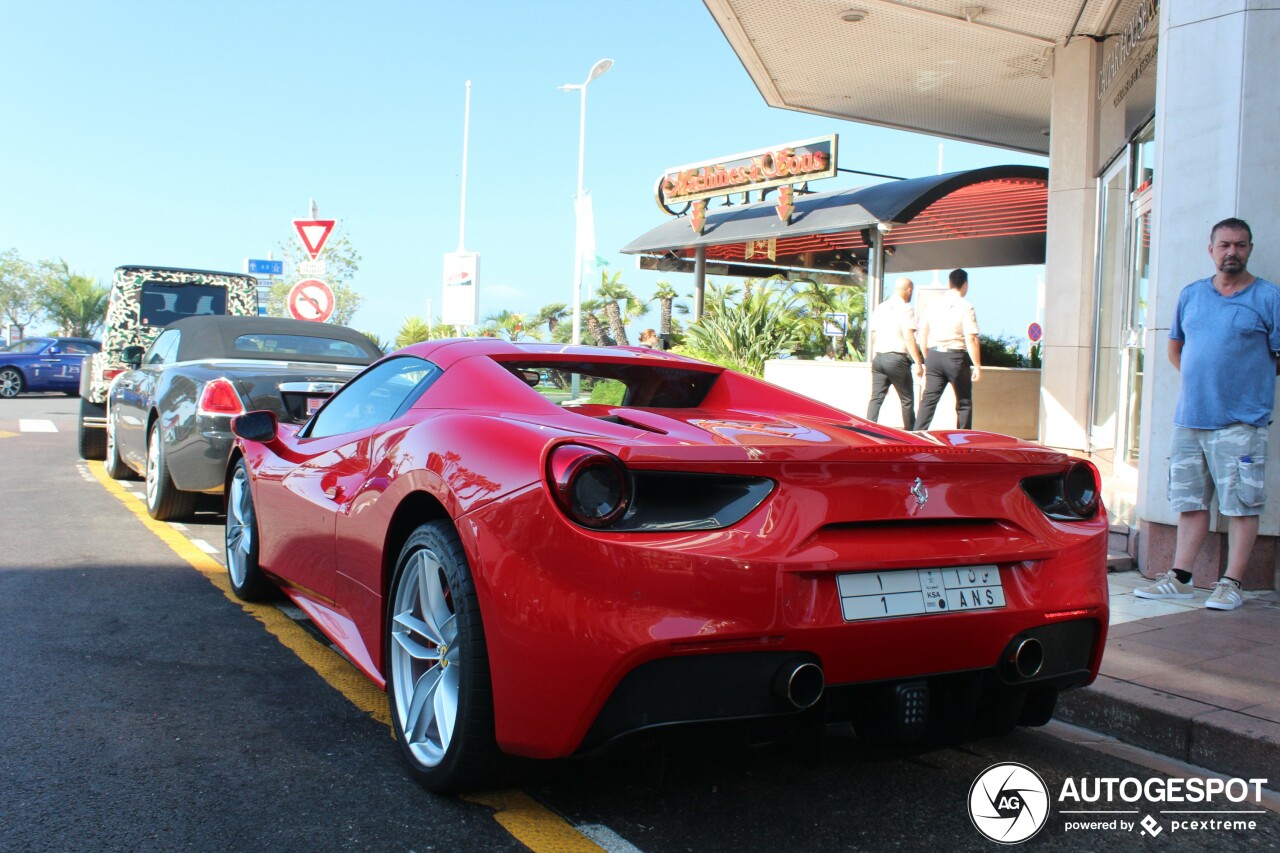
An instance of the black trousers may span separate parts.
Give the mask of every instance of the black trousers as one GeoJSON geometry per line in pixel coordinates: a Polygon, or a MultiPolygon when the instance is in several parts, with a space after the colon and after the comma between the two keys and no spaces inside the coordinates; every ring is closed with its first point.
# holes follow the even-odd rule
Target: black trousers
{"type": "Polygon", "coordinates": [[[873,422],[877,421],[881,407],[887,395],[888,389],[891,384],[897,393],[901,407],[903,428],[912,430],[914,423],[914,393],[911,372],[913,361],[906,353],[888,352],[876,355],[872,362],[872,391],[867,413],[867,419],[873,422]]]}
{"type": "Polygon", "coordinates": [[[914,428],[920,430],[928,429],[933,417],[939,399],[948,384],[952,386],[956,400],[956,420],[958,429],[972,429],[972,390],[971,359],[966,351],[946,351],[930,349],[926,356],[926,383],[914,428]]]}

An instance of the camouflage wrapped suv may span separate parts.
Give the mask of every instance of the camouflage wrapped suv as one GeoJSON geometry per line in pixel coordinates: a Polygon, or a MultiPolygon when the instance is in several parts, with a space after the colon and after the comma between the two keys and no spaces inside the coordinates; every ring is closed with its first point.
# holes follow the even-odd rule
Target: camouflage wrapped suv
{"type": "Polygon", "coordinates": [[[105,323],[102,334],[102,352],[86,358],[81,374],[78,442],[80,458],[103,460],[106,451],[105,406],[111,381],[128,367],[121,356],[127,346],[147,347],[169,323],[187,316],[206,315],[252,316],[258,314],[257,278],[235,273],[131,265],[117,268],[114,273],[105,323]]]}

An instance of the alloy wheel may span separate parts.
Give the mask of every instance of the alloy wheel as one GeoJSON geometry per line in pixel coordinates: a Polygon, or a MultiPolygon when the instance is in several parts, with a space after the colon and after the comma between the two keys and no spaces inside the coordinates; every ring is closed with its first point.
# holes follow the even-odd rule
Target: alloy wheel
{"type": "Polygon", "coordinates": [[[16,369],[8,368],[0,371],[0,397],[7,398],[15,397],[22,391],[23,385],[22,375],[16,369]]]}
{"type": "Polygon", "coordinates": [[[395,706],[408,748],[422,765],[431,767],[440,763],[448,749],[457,723],[460,686],[458,632],[451,591],[438,555],[425,548],[413,554],[403,571],[396,591],[390,649],[391,665],[394,669],[395,706]]]}
{"type": "Polygon", "coordinates": [[[160,437],[158,431],[153,431],[151,439],[148,444],[145,481],[145,494],[148,507],[156,506],[157,493],[159,486],[160,437]]]}
{"type": "Polygon", "coordinates": [[[252,501],[246,472],[244,466],[238,466],[233,474],[228,495],[226,526],[226,553],[229,571],[235,587],[245,587],[248,570],[248,562],[253,544],[252,501]]]}

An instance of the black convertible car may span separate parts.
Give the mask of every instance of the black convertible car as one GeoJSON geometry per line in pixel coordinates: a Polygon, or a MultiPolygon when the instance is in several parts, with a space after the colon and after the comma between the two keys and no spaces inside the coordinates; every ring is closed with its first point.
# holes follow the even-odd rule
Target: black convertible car
{"type": "Polygon", "coordinates": [[[203,315],[181,319],[167,326],[148,348],[126,347],[124,357],[131,368],[113,380],[107,399],[106,469],[111,476],[119,479],[141,473],[146,479],[146,504],[152,517],[163,520],[184,517],[193,511],[197,493],[223,493],[227,459],[234,440],[229,426],[231,417],[248,411],[270,410],[283,422],[300,423],[308,419],[334,391],[383,354],[367,336],[343,326],[290,319],[203,315]]]}

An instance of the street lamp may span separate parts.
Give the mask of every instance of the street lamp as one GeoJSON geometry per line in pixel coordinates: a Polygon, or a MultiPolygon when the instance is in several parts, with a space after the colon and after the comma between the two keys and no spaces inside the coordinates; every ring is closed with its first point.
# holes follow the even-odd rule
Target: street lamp
{"type": "MultiPolygon", "coordinates": [[[[593,65],[586,80],[581,84],[567,84],[557,87],[563,91],[580,90],[580,122],[576,204],[575,209],[575,260],[572,329],[572,343],[576,345],[581,343],[581,289],[583,260],[581,256],[582,246],[583,166],[584,166],[586,98],[587,88],[590,83],[612,67],[614,61],[606,58],[600,60],[593,65]]],[[[571,390],[572,396],[576,399],[578,395],[578,376],[574,373],[571,390]]]]}

